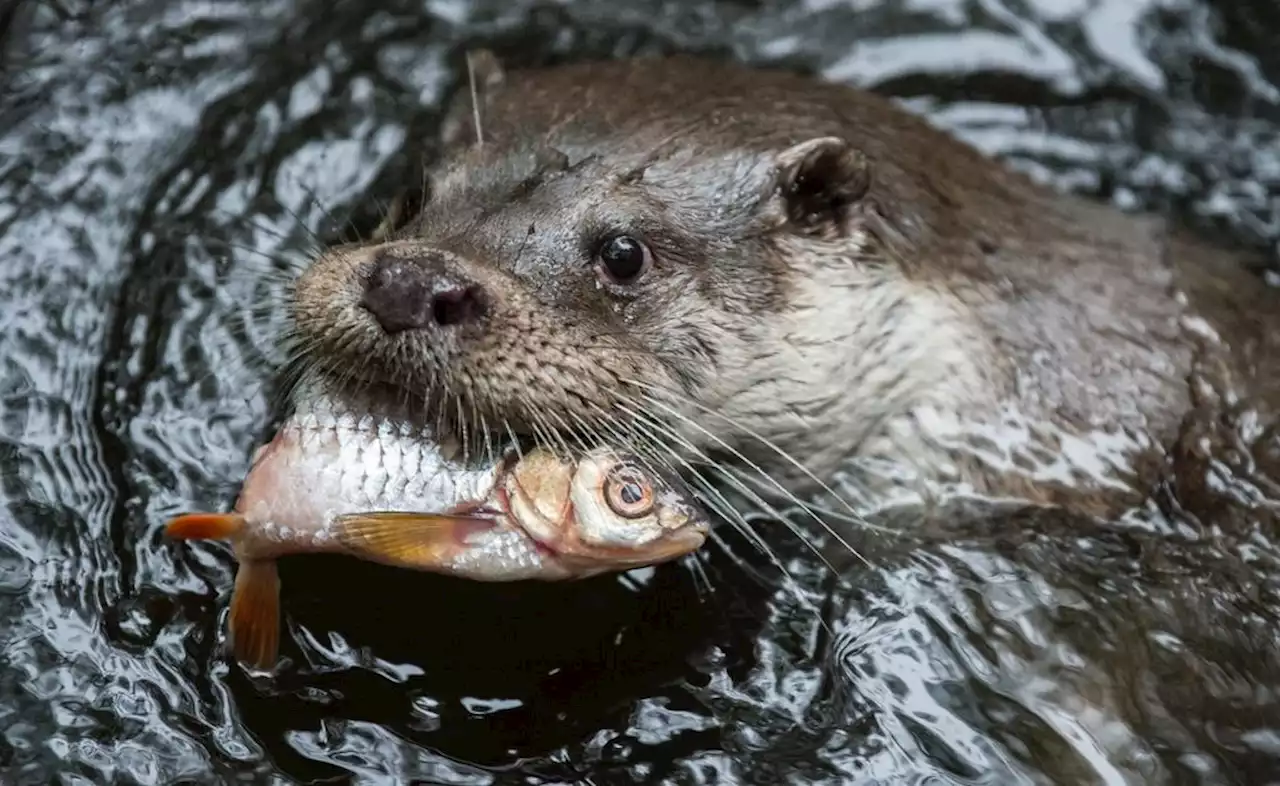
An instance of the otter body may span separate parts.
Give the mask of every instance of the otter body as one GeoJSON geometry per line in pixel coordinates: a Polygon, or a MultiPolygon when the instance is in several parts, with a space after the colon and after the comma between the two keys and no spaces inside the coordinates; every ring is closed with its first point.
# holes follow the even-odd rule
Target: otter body
{"type": "Polygon", "coordinates": [[[379,241],[337,247],[320,256],[299,279],[294,307],[299,340],[308,361],[351,383],[431,400],[457,429],[530,435],[576,434],[646,443],[650,454],[696,466],[725,462],[758,468],[792,491],[840,476],[884,494],[905,484],[895,466],[921,479],[1099,514],[1136,502],[1154,482],[1186,416],[1205,394],[1192,379],[1212,379],[1220,396],[1255,398],[1264,411],[1280,389],[1280,296],[1227,252],[1207,247],[1154,217],[1132,216],[1042,187],[877,95],[791,73],[676,56],[510,72],[483,58],[473,90],[459,93],[443,126],[440,158],[427,171],[424,204],[379,241]]]}

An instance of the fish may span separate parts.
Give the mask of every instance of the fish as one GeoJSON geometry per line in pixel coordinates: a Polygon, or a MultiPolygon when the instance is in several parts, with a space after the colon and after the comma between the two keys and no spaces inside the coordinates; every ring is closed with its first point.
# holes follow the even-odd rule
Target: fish
{"type": "Polygon", "coordinates": [[[601,444],[574,457],[539,446],[522,452],[509,445],[493,460],[478,464],[456,460],[429,427],[405,417],[346,403],[320,386],[301,384],[293,397],[294,411],[268,443],[257,449],[231,513],[186,513],[167,521],[165,535],[176,540],[221,540],[230,542],[238,565],[230,603],[228,639],[236,659],[256,669],[269,670],[278,658],[280,615],[278,558],[297,553],[338,553],[391,566],[490,582],[571,580],[665,563],[697,551],[709,536],[709,518],[677,474],[646,466],[628,451],[601,444]]]}

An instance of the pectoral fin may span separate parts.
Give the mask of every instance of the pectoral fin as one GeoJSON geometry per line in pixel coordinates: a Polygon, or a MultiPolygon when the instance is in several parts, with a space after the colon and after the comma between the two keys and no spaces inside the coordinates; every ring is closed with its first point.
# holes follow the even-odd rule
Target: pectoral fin
{"type": "Polygon", "coordinates": [[[276,560],[245,560],[239,564],[230,607],[229,636],[232,649],[238,660],[253,667],[265,670],[273,667],[278,656],[280,588],[276,560]]]}
{"type": "Polygon", "coordinates": [[[358,556],[407,567],[427,570],[441,566],[462,547],[464,539],[470,534],[499,526],[493,519],[481,516],[456,514],[432,514],[408,512],[369,512],[339,516],[334,524],[333,531],[338,541],[358,556]]]}

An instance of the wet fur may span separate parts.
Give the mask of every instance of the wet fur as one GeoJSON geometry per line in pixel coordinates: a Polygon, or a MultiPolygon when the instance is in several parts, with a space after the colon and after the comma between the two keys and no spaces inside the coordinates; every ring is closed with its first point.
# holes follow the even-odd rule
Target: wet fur
{"type": "Polygon", "coordinates": [[[1189,404],[1188,375],[1199,358],[1223,353],[1186,333],[1182,318],[1199,313],[1232,331],[1219,370],[1246,385],[1274,363],[1280,297],[1258,293],[1238,265],[1216,271],[1242,295],[1216,288],[1202,310],[1199,292],[1211,286],[1198,264],[1212,253],[1152,218],[1131,217],[1042,188],[874,94],[789,74],[677,56],[506,73],[488,59],[473,90],[458,95],[443,127],[444,155],[429,169],[423,209],[384,240],[329,250],[300,277],[294,309],[303,357],[348,381],[388,385],[389,395],[426,397],[470,428],[655,437],[693,463],[717,462],[727,449],[792,490],[812,484],[793,456],[819,479],[852,470],[855,484],[882,493],[902,480],[877,481],[862,471],[881,461],[907,465],[922,478],[952,480],[966,487],[1100,513],[1134,500],[1101,474],[1068,465],[1057,478],[1035,469],[1062,439],[1115,441],[1113,470],[1141,490],[1158,468],[1152,450],[1173,440],[1189,404]],[[359,305],[361,280],[380,253],[427,261],[485,288],[489,317],[485,324],[450,333],[385,335],[359,305]],[[656,268],[630,289],[599,285],[592,270],[591,245],[611,230],[641,235],[654,248],[656,268]]]}

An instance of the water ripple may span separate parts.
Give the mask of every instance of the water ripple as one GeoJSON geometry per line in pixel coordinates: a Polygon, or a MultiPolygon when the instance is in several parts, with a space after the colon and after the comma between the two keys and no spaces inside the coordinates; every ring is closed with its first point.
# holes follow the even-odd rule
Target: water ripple
{"type": "MultiPolygon", "coordinates": [[[[834,78],[883,90],[937,124],[1046,181],[1130,208],[1167,207],[1189,223],[1274,248],[1280,235],[1280,62],[1273,45],[1280,19],[1271,4],[1102,0],[807,0],[802,3],[589,3],[132,0],[108,4],[31,4],[16,16],[6,44],[18,60],[0,108],[0,494],[0,773],[5,784],[294,782],[593,783],[1264,783],[1280,762],[1280,625],[1280,434],[1241,392],[1204,380],[1206,406],[1173,451],[1174,487],[1107,525],[999,512],[948,518],[904,541],[866,543],[874,564],[836,583],[806,550],[779,536],[779,553],[797,587],[782,587],[741,542],[709,554],[710,594],[677,567],[576,587],[480,587],[318,558],[283,563],[290,671],[265,684],[228,665],[221,648],[233,563],[224,548],[178,548],[160,538],[161,522],[179,510],[224,508],[270,420],[288,280],[316,245],[383,198],[382,176],[406,164],[404,143],[429,137],[464,45],[493,44],[518,61],[690,49],[793,62],[834,78]]],[[[970,445],[990,458],[1071,480],[1122,481],[1126,457],[1117,436],[1048,453],[1013,421],[970,445]]]]}

